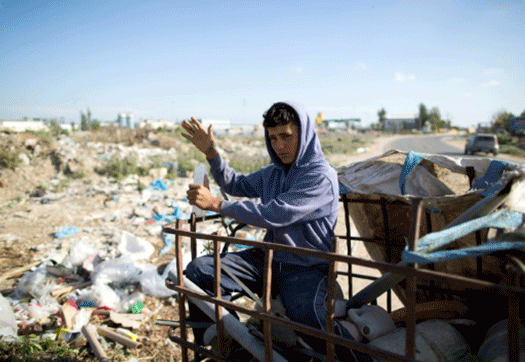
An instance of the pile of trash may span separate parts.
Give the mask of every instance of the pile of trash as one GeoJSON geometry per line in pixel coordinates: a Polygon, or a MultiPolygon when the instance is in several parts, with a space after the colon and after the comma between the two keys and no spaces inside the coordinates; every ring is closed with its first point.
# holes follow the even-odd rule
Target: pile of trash
{"type": "MultiPolygon", "coordinates": [[[[184,230],[189,230],[188,220],[193,210],[184,193],[193,180],[185,176],[175,180],[155,179],[144,189],[137,191],[138,175],[131,175],[117,183],[104,179],[95,184],[79,186],[80,180],[61,192],[44,192],[31,194],[30,202],[43,207],[76,199],[105,195],[104,205],[83,219],[86,225],[100,219],[99,227],[89,227],[73,225],[63,225],[55,229],[53,243],[36,245],[30,248],[35,252],[33,258],[34,262],[27,266],[0,276],[0,280],[19,278],[14,289],[1,291],[0,299],[0,339],[6,341],[19,341],[21,336],[38,335],[42,338],[55,340],[59,338],[69,343],[86,338],[95,353],[100,353],[99,347],[93,347],[94,335],[98,334],[129,347],[139,346],[132,332],[148,321],[158,317],[159,310],[149,310],[145,305],[146,297],[176,300],[176,293],[165,286],[167,275],[177,267],[175,259],[166,259],[174,250],[174,235],[162,233],[162,227],[180,218],[184,230]]],[[[207,234],[228,234],[220,218],[199,223],[198,231],[207,234]]],[[[262,231],[246,227],[238,232],[237,236],[257,240],[262,240],[262,231]]],[[[191,258],[189,238],[183,238],[184,268],[191,258]]],[[[19,240],[20,236],[9,234],[2,234],[7,245],[19,240]]],[[[198,256],[207,253],[206,242],[200,241],[197,248],[198,256]]],[[[74,161],[70,159],[60,164],[69,167],[74,161]]],[[[211,192],[218,194],[219,190],[216,186],[211,192]]],[[[156,169],[159,175],[163,174],[162,170],[156,169]]],[[[18,217],[25,217],[22,211],[18,217]]]]}

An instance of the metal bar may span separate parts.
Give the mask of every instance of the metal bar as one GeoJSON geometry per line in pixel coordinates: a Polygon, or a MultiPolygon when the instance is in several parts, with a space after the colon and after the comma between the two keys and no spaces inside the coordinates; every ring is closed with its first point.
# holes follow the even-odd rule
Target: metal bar
{"type": "Polygon", "coordinates": [[[176,285],[167,285],[168,287],[180,293],[185,293],[192,298],[201,299],[210,303],[216,303],[221,305],[225,308],[237,311],[259,319],[271,321],[271,323],[289,327],[300,332],[325,340],[329,337],[331,342],[375,356],[380,357],[389,361],[398,361],[415,362],[413,359],[377,348],[374,348],[359,342],[342,337],[334,334],[332,335],[318,329],[285,319],[274,316],[270,314],[257,312],[225,300],[212,297],[202,292],[198,292],[185,288],[181,288],[176,285]]]}
{"type": "Polygon", "coordinates": [[[184,339],[180,338],[175,335],[168,333],[168,338],[172,341],[178,344],[185,349],[191,349],[197,353],[211,358],[215,361],[222,362],[228,362],[227,360],[223,359],[223,357],[219,355],[215,352],[213,350],[209,350],[198,345],[190,342],[184,339]]]}
{"type": "MultiPolygon", "coordinates": [[[[391,243],[389,242],[388,237],[390,234],[388,218],[388,212],[387,208],[386,199],[382,197],[381,202],[381,207],[383,219],[384,229],[385,235],[384,242],[387,248],[387,253],[386,262],[391,264],[391,260],[392,250],[391,243]]],[[[391,289],[387,289],[387,311],[390,312],[392,311],[392,298],[391,289]]]]}
{"type": "MultiPolygon", "coordinates": [[[[407,278],[406,297],[407,306],[406,307],[406,357],[413,359],[415,354],[415,327],[416,321],[415,316],[416,306],[415,308],[416,300],[417,276],[411,276],[407,278]]],[[[408,247],[412,252],[416,247],[416,243],[419,238],[421,222],[421,217],[423,209],[423,203],[421,198],[414,198],[412,206],[412,215],[411,226],[408,241],[408,247]]],[[[417,264],[414,264],[412,268],[417,269],[417,264]]]]}
{"type": "Polygon", "coordinates": [[[434,279],[460,285],[465,288],[468,288],[501,294],[505,291],[519,293],[525,292],[525,289],[520,288],[513,286],[498,284],[472,278],[449,274],[440,272],[421,269],[415,270],[404,265],[396,265],[383,262],[374,261],[348,256],[336,254],[329,252],[323,252],[310,249],[288,246],[280,244],[267,243],[237,238],[214,235],[195,233],[183,230],[163,229],[164,232],[190,237],[195,236],[200,239],[209,240],[220,240],[223,242],[232,242],[232,243],[257,247],[264,249],[270,249],[325,259],[354,264],[400,274],[402,280],[407,276],[416,276],[421,279],[430,280],[434,279]]]}
{"type": "MultiPolygon", "coordinates": [[[[374,238],[356,237],[350,237],[349,239],[353,241],[372,242],[372,243],[383,242],[387,240],[379,238],[374,238]]],[[[343,239],[347,239],[347,236],[341,235],[336,235],[336,237],[343,239]]]]}
{"type": "MultiPolygon", "coordinates": [[[[433,230],[432,226],[432,222],[430,213],[427,211],[425,211],[426,220],[427,224],[427,234],[431,234],[433,230]]],[[[435,300],[436,298],[436,293],[435,288],[436,290],[436,285],[434,280],[430,280],[430,289],[429,293],[430,297],[430,300],[435,300]]],[[[427,265],[428,269],[431,270],[435,270],[435,265],[432,263],[427,265]]]]}
{"type": "MultiPolygon", "coordinates": [[[[271,290],[272,272],[273,250],[269,249],[265,251],[264,267],[265,265],[263,280],[264,289],[263,290],[263,312],[267,314],[271,314],[271,290]]],[[[265,347],[265,362],[272,362],[272,357],[271,352],[273,349],[273,345],[271,327],[271,322],[268,320],[263,320],[263,327],[265,347]]]]}
{"type": "MultiPolygon", "coordinates": [[[[346,231],[347,251],[347,255],[352,255],[352,243],[350,215],[349,210],[348,197],[345,195],[343,195],[342,198],[344,209],[345,223],[346,231]]],[[[352,277],[353,265],[349,263],[347,267],[349,275],[348,278],[348,290],[349,296],[353,295],[353,281],[352,277]]]]}
{"type": "MultiPolygon", "coordinates": [[[[222,299],[221,284],[221,270],[220,247],[220,240],[214,240],[214,287],[215,295],[218,299],[222,299]]],[[[222,306],[215,304],[215,317],[217,332],[217,338],[218,354],[224,357],[224,331],[222,315],[222,306]]]]}
{"type": "MultiPolygon", "coordinates": [[[[248,332],[250,330],[225,308],[222,318],[225,330],[228,334],[235,338],[238,343],[255,357],[259,362],[265,362],[265,352],[264,343],[248,332]]],[[[189,299],[211,319],[215,319],[215,305],[218,304],[227,308],[231,306],[235,306],[234,310],[239,310],[235,304],[216,297],[210,297],[197,285],[187,278],[185,278],[185,284],[188,288],[179,289],[180,287],[173,285],[168,285],[173,289],[187,294],[189,299]]],[[[276,350],[271,351],[273,361],[278,362],[287,362],[276,350]]]]}
{"type": "MultiPolygon", "coordinates": [[[[250,245],[264,248],[267,250],[280,250],[323,258],[323,255],[317,255],[317,253],[324,254],[324,258],[332,262],[340,261],[345,263],[361,265],[382,270],[394,271],[398,273],[402,273],[409,277],[433,280],[431,279],[445,280],[456,286],[460,286],[490,293],[495,292],[499,294],[505,294],[513,296],[515,300],[518,300],[518,293],[524,294],[525,289],[508,285],[499,285],[475,279],[441,273],[433,271],[413,270],[407,267],[390,265],[386,263],[365,261],[366,260],[348,256],[337,255],[333,253],[324,253],[306,249],[287,247],[282,245],[264,245],[264,243],[246,241],[242,239],[230,238],[185,232],[181,230],[169,230],[177,236],[189,236],[194,235],[200,239],[206,239],[226,241],[230,241],[240,244],[250,245]],[[289,248],[293,250],[287,250],[289,248]]],[[[361,345],[362,350],[357,346],[353,345],[346,340],[338,341],[336,336],[330,336],[328,333],[328,338],[333,337],[330,342],[340,345],[344,345],[355,350],[359,350],[374,356],[378,356],[386,360],[393,361],[414,361],[408,356],[399,356],[386,352],[386,355],[375,353],[380,350],[361,345]]],[[[262,314],[253,313],[263,320],[295,328],[302,325],[285,320],[281,321],[270,315],[262,315],[262,314]]],[[[212,303],[219,304],[226,308],[236,309],[237,306],[231,303],[213,298],[209,298],[212,303]]],[[[322,331],[309,331],[307,326],[300,331],[315,336],[317,332],[322,333],[318,338],[323,338],[322,331]]],[[[182,297],[187,290],[175,285],[172,289],[177,290],[182,297]]],[[[512,301],[509,298],[509,312],[513,308],[519,311],[519,303],[512,307],[512,301]]],[[[513,337],[509,329],[509,342],[513,337]]],[[[518,335],[519,342],[519,330],[514,330],[518,335]]],[[[511,318],[509,318],[509,325],[512,324],[511,318]]],[[[414,297],[409,299],[415,301],[414,297]]],[[[414,241],[418,239],[414,236],[414,241]]],[[[191,295],[191,291],[186,294],[191,295]]]]}
{"type": "MultiPolygon", "coordinates": [[[[190,240],[191,256],[192,260],[196,258],[197,251],[196,248],[196,237],[194,236],[190,238],[190,240]]],[[[194,212],[192,212],[190,218],[190,229],[192,232],[196,232],[196,216],[194,212]]]]}
{"type": "MultiPolygon", "coordinates": [[[[382,200],[380,199],[376,200],[372,200],[364,198],[357,198],[359,197],[351,198],[347,196],[351,194],[348,194],[344,195],[349,203],[353,203],[374,204],[381,204],[382,200]]],[[[393,200],[389,200],[389,204],[394,205],[410,205],[410,203],[409,202],[396,199],[391,199],[393,200]]],[[[341,197],[339,201],[342,201],[341,197]]]]}
{"type": "MultiPolygon", "coordinates": [[[[179,234],[175,234],[175,251],[177,259],[177,281],[179,286],[183,288],[184,287],[182,257],[181,238],[179,234]]],[[[180,330],[180,334],[182,339],[187,340],[186,315],[185,305],[186,299],[186,295],[183,293],[179,293],[179,312],[180,330]]],[[[188,350],[185,346],[181,346],[182,362],[188,362],[188,350]]],[[[176,230],[180,230],[181,220],[177,219],[175,223],[176,230]]]]}
{"type": "MultiPolygon", "coordinates": [[[[334,334],[334,320],[336,285],[336,279],[337,261],[330,260],[329,264],[328,281],[328,287],[326,299],[326,325],[327,333],[334,334]]],[[[330,362],[334,360],[335,356],[334,344],[327,340],[326,344],[327,352],[327,361],[330,362]]],[[[332,238],[332,252],[337,251],[337,238],[332,238]]]]}
{"type": "Polygon", "coordinates": [[[225,265],[221,264],[221,269],[240,286],[247,295],[254,300],[257,305],[262,309],[264,308],[261,299],[256,296],[241,280],[235,276],[231,270],[225,265]]]}

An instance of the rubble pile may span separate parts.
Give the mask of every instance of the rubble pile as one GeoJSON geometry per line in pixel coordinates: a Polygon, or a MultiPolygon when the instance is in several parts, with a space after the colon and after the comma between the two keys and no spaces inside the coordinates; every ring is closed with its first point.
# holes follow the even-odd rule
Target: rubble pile
{"type": "MultiPolygon", "coordinates": [[[[109,341],[123,341],[127,348],[140,348],[140,339],[129,337],[153,326],[153,321],[163,313],[175,319],[177,297],[174,291],[166,288],[165,281],[169,271],[175,268],[173,235],[163,234],[161,227],[178,219],[188,220],[192,211],[186,197],[187,186],[194,181],[191,174],[165,179],[171,169],[176,168],[177,151],[173,150],[88,142],[82,145],[62,135],[56,141],[55,147],[48,155],[57,172],[55,176],[28,190],[25,195],[10,201],[2,209],[5,217],[0,226],[0,247],[21,257],[25,265],[0,275],[0,310],[0,335],[2,340],[20,339],[22,335],[55,340],[59,338],[72,345],[89,345],[95,355],[101,351],[92,343],[93,334],[109,341]],[[119,180],[93,173],[112,157],[137,159],[137,165],[149,166],[153,157],[161,161],[161,167],[149,168],[147,175],[129,174],[119,180]],[[44,225],[39,231],[29,226],[39,222],[44,225]],[[83,177],[69,177],[83,171],[83,177]],[[20,248],[21,244],[27,245],[29,249],[20,248]]],[[[219,218],[199,224],[198,232],[228,234],[219,218]]],[[[262,232],[245,227],[236,236],[261,240],[262,232]]],[[[184,264],[190,261],[189,238],[183,238],[184,264]]],[[[35,137],[25,141],[24,146],[38,151],[39,142],[35,137]]],[[[198,254],[206,253],[206,242],[198,242],[198,254]]],[[[215,185],[211,185],[212,192],[218,196],[221,190],[215,185]]],[[[189,231],[189,223],[183,222],[183,228],[189,231]]],[[[164,327],[162,340],[167,341],[164,327]]],[[[102,350],[110,348],[102,343],[102,350]]]]}

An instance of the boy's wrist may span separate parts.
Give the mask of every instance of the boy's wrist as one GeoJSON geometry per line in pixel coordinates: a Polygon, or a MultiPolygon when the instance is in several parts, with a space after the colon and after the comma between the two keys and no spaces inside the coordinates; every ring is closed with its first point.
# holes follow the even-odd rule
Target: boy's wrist
{"type": "Polygon", "coordinates": [[[218,154],[218,153],[214,147],[215,146],[211,146],[208,150],[205,151],[205,155],[206,159],[210,161],[216,158],[218,154]]]}
{"type": "Polygon", "coordinates": [[[222,203],[223,200],[221,199],[214,199],[211,206],[210,211],[220,212],[220,207],[222,203]]]}

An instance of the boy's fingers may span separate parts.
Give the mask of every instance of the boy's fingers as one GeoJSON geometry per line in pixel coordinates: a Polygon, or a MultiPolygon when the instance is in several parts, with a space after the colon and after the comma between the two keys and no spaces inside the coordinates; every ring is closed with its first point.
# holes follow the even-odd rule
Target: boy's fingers
{"type": "Polygon", "coordinates": [[[194,129],[194,126],[186,120],[184,120],[182,124],[182,127],[187,130],[190,131],[188,130],[194,129]]]}
{"type": "Polygon", "coordinates": [[[188,140],[188,141],[193,142],[193,137],[185,133],[180,132],[182,133],[180,134],[188,140]]]}
{"type": "Polygon", "coordinates": [[[203,130],[203,128],[201,124],[195,117],[191,117],[193,123],[195,127],[199,129],[199,130],[203,130]]]}

